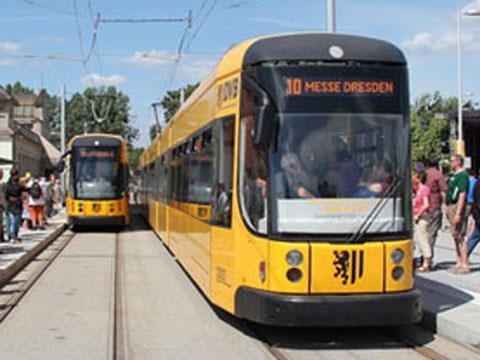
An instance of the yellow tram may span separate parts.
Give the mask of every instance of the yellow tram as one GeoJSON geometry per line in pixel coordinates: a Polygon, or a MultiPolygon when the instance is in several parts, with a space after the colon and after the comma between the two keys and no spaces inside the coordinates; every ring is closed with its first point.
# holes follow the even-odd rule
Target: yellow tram
{"type": "Polygon", "coordinates": [[[227,52],[214,71],[200,86],[141,157],[141,199],[144,213],[152,227],[212,303],[239,317],[266,324],[285,326],[348,326],[404,324],[419,321],[421,312],[420,296],[414,285],[411,201],[409,175],[410,154],[408,77],[406,59],[398,48],[387,42],[358,36],[313,33],[270,36],[243,42],[227,52]]]}
{"type": "Polygon", "coordinates": [[[85,226],[108,226],[123,227],[129,224],[128,181],[128,155],[127,144],[120,136],[107,134],[89,134],[75,137],[70,141],[67,154],[69,159],[67,163],[68,172],[66,205],[69,224],[74,227],[85,226]]]}

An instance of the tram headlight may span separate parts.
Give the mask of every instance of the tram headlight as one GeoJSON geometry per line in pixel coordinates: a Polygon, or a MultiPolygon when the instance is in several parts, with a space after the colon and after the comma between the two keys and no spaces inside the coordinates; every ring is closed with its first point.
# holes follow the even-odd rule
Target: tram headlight
{"type": "Polygon", "coordinates": [[[287,263],[291,266],[300,266],[303,261],[303,256],[301,252],[297,250],[292,250],[287,253],[286,258],[287,263]]]}
{"type": "Polygon", "coordinates": [[[393,263],[397,265],[401,263],[403,260],[405,256],[405,254],[403,250],[398,248],[391,253],[391,259],[393,262],[393,263]]]}
{"type": "Polygon", "coordinates": [[[302,271],[300,269],[296,268],[291,268],[287,271],[286,275],[287,279],[291,282],[295,283],[300,281],[302,279],[303,275],[302,271]]]}
{"type": "Polygon", "coordinates": [[[403,267],[399,266],[397,266],[393,268],[392,273],[392,278],[396,281],[400,280],[403,276],[405,272],[403,267]]]}

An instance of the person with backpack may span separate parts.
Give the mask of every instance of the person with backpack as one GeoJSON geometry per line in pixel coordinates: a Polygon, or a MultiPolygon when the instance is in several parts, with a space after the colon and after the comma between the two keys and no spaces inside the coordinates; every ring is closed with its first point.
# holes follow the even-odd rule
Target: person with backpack
{"type": "Polygon", "coordinates": [[[18,172],[16,169],[12,169],[10,178],[7,184],[6,192],[7,208],[7,226],[8,238],[11,243],[20,242],[21,240],[18,235],[20,227],[22,211],[22,199],[23,193],[27,190],[20,183],[20,177],[18,172]]]}
{"type": "Polygon", "coordinates": [[[37,175],[32,181],[29,187],[29,207],[32,225],[34,230],[45,230],[45,186],[41,183],[40,179],[37,175]]]}

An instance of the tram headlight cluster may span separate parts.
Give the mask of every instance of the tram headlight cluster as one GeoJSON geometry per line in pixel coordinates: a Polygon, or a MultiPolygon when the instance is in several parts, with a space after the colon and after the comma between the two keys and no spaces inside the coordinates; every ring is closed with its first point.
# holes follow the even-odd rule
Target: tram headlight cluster
{"type": "Polygon", "coordinates": [[[294,267],[301,265],[303,261],[303,256],[301,252],[297,250],[292,250],[287,253],[286,258],[287,263],[291,266],[296,266],[294,267]]]}
{"type": "Polygon", "coordinates": [[[286,272],[286,275],[287,279],[291,282],[297,282],[301,280],[303,276],[303,272],[299,269],[297,267],[301,265],[303,262],[303,255],[300,251],[296,250],[292,250],[287,253],[285,260],[286,259],[287,264],[293,267],[286,272]]]}

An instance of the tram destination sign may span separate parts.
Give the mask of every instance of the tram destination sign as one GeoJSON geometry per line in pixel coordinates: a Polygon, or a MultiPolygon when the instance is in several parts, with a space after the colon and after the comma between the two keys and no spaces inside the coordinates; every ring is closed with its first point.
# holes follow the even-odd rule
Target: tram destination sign
{"type": "Polygon", "coordinates": [[[408,102],[408,90],[407,69],[402,66],[375,66],[371,65],[343,66],[328,65],[318,66],[282,66],[259,69],[256,75],[259,83],[271,94],[272,98],[277,99],[276,105],[279,112],[294,113],[329,113],[406,113],[409,107],[408,102]]]}
{"type": "Polygon", "coordinates": [[[286,96],[301,96],[336,95],[340,94],[347,95],[363,95],[367,96],[372,95],[394,95],[396,91],[396,83],[392,80],[370,80],[362,79],[354,80],[350,79],[346,80],[342,80],[325,78],[316,78],[285,77],[284,79],[286,96]]]}
{"type": "Polygon", "coordinates": [[[81,158],[88,158],[107,159],[115,159],[116,151],[113,149],[80,149],[78,152],[78,157],[81,158]]]}

